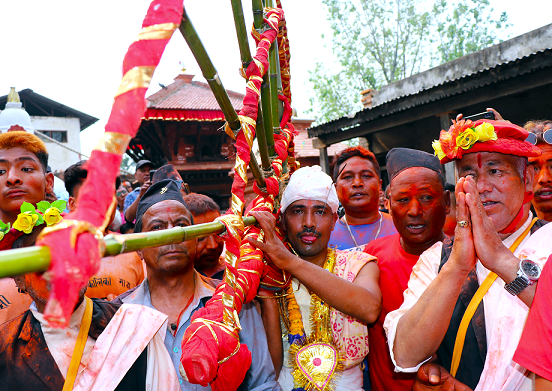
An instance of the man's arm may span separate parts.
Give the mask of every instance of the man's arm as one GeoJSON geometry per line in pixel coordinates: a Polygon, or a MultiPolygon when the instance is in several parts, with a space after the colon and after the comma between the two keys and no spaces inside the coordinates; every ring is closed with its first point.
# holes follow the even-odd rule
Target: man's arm
{"type": "Polygon", "coordinates": [[[268,348],[274,367],[277,380],[283,365],[283,353],[282,334],[279,310],[276,297],[270,292],[263,290],[259,290],[259,302],[261,306],[261,315],[267,339],[268,348]]]}
{"type": "Polygon", "coordinates": [[[265,243],[250,240],[250,243],[263,251],[277,267],[287,271],[300,281],[311,291],[315,293],[332,307],[367,324],[375,322],[380,315],[382,298],[379,286],[379,268],[375,262],[370,262],[361,269],[353,282],[345,280],[320,267],[293,255],[275,235],[275,220],[272,214],[264,212],[252,213],[259,223],[265,234],[265,243]]]}
{"type": "MultiPolygon", "coordinates": [[[[471,223],[466,227],[456,227],[454,245],[449,259],[415,304],[399,319],[393,346],[393,354],[397,365],[403,368],[409,368],[414,367],[430,357],[436,352],[444,337],[448,328],[453,311],[464,281],[469,273],[475,266],[476,261],[471,228],[471,223]]],[[[465,199],[465,194],[463,190],[464,178],[460,178],[456,188],[457,208],[457,221],[470,221],[469,211],[465,199]]]]}
{"type": "MultiPolygon", "coordinates": [[[[265,332],[262,325],[262,319],[252,302],[244,305],[240,314],[240,322],[243,330],[239,333],[240,343],[246,344],[252,355],[252,362],[250,367],[242,384],[239,389],[255,391],[281,390],[281,388],[276,380],[276,376],[271,358],[267,348],[267,341],[265,332]]],[[[281,334],[278,339],[281,343],[281,334]]]]}
{"type": "Polygon", "coordinates": [[[138,205],[143,195],[151,185],[153,183],[149,180],[148,180],[141,186],[139,194],[130,206],[126,207],[125,212],[125,220],[128,222],[133,222],[136,218],[136,216],[138,205]]]}

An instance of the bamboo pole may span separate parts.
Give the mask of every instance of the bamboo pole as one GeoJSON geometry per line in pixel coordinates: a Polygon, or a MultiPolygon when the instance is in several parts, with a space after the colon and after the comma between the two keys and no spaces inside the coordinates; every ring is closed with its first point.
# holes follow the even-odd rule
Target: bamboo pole
{"type": "MultiPolygon", "coordinates": [[[[241,0],[231,0],[233,14],[235,23],[238,42],[241,56],[242,66],[245,72],[252,60],[247,33],[241,0]]],[[[263,119],[261,110],[259,105],[259,109],[256,124],[256,133],[261,159],[262,167],[264,171],[270,169],[270,160],[267,145],[266,136],[264,133],[264,128],[262,124],[263,119]]]]}
{"type": "MultiPolygon", "coordinates": [[[[218,221],[214,222],[149,232],[129,234],[109,234],[103,240],[104,246],[102,246],[103,252],[102,256],[111,256],[159,246],[178,243],[215,234],[222,234],[225,230],[225,226],[218,221]]],[[[10,277],[31,272],[39,272],[47,270],[50,265],[50,249],[46,246],[35,246],[25,248],[0,251],[0,278],[10,277]]],[[[257,223],[254,217],[248,216],[243,218],[245,227],[257,223]]]]}
{"type": "Polygon", "coordinates": [[[241,0],[231,0],[232,9],[236,28],[236,30],[243,69],[247,69],[248,66],[252,60],[247,33],[241,0]]]}
{"type": "MultiPolygon", "coordinates": [[[[273,125],[272,119],[271,98],[269,83],[269,71],[267,71],[263,78],[263,82],[261,86],[261,105],[263,117],[263,126],[269,155],[272,157],[277,156],[274,148],[273,125]]],[[[263,15],[263,5],[262,0],[252,0],[253,15],[254,21],[254,28],[258,31],[262,31],[264,22],[263,15]]],[[[270,61],[270,55],[269,57],[269,63],[270,61]]]]}
{"type": "MultiPolygon", "coordinates": [[[[182,34],[200,67],[203,75],[207,81],[226,119],[230,128],[234,131],[238,131],[241,126],[238,115],[233,107],[216,69],[209,57],[206,50],[197,33],[187,13],[185,7],[182,19],[179,29],[182,34]]],[[[266,187],[264,178],[256,160],[253,154],[251,154],[250,167],[259,187],[266,187]]]]}

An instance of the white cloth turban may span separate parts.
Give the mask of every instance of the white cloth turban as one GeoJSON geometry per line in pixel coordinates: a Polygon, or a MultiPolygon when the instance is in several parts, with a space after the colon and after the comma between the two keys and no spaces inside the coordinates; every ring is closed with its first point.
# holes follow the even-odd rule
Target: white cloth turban
{"type": "Polygon", "coordinates": [[[282,213],[294,202],[300,200],[312,200],[324,202],[331,208],[332,213],[336,213],[339,205],[336,189],[330,176],[323,172],[320,166],[312,166],[308,167],[302,167],[293,173],[282,197],[280,209],[282,213]]]}

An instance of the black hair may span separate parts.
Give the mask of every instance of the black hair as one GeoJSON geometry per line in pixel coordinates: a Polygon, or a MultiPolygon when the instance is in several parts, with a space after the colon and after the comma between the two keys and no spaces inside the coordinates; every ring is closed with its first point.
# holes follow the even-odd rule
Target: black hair
{"type": "Polygon", "coordinates": [[[333,180],[337,182],[337,178],[341,166],[345,161],[353,157],[357,156],[365,159],[371,162],[377,174],[379,179],[381,179],[381,173],[380,166],[375,156],[372,152],[361,146],[351,147],[344,150],[335,156],[332,162],[333,174],[333,180]]]}
{"type": "Polygon", "coordinates": [[[209,212],[216,212],[221,213],[220,208],[213,199],[205,195],[197,193],[190,193],[183,198],[189,210],[193,216],[197,216],[205,214],[209,212]]]}
{"type": "Polygon", "coordinates": [[[77,185],[82,182],[87,178],[87,170],[83,167],[87,160],[82,160],[70,166],[66,169],[64,173],[64,177],[65,187],[70,196],[74,196],[74,190],[77,185]]]}

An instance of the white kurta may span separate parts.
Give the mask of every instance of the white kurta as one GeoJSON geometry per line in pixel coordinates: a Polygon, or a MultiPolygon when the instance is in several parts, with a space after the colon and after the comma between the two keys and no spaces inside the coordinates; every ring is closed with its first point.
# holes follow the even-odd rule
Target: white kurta
{"type": "MultiPolygon", "coordinates": [[[[528,311],[524,303],[504,290],[504,280],[497,278],[483,299],[485,317],[488,352],[484,370],[477,390],[490,389],[496,390],[503,389],[529,391],[534,389],[534,374],[524,373],[523,368],[513,362],[512,358],[519,340],[528,311]],[[487,377],[491,376],[490,366],[497,368],[503,368],[501,372],[493,372],[493,388],[481,387],[487,377]],[[491,357],[502,357],[501,362],[492,362],[491,357]],[[514,373],[519,373],[518,380],[508,378],[514,373]],[[505,319],[510,326],[504,328],[505,319]],[[512,386],[512,381],[519,384],[512,386]],[[503,354],[492,354],[499,351],[503,354]],[[506,388],[502,388],[506,384],[510,385],[506,388]],[[517,314],[512,319],[511,314],[517,314]]],[[[395,367],[395,372],[415,372],[427,359],[412,368],[402,368],[397,365],[393,351],[395,337],[398,323],[403,314],[412,308],[438,274],[441,257],[442,244],[440,241],[422,254],[413,269],[407,288],[404,293],[404,301],[400,308],[388,314],[384,323],[384,328],[387,334],[391,358],[395,367]]],[[[528,258],[538,263],[542,266],[552,252],[552,223],[541,228],[533,235],[529,234],[520,244],[514,253],[520,259],[528,258]]],[[[532,219],[531,213],[524,225],[502,242],[506,247],[510,247],[529,225],[532,219]]],[[[490,272],[478,261],[476,265],[476,273],[480,285],[490,272]]]]}

